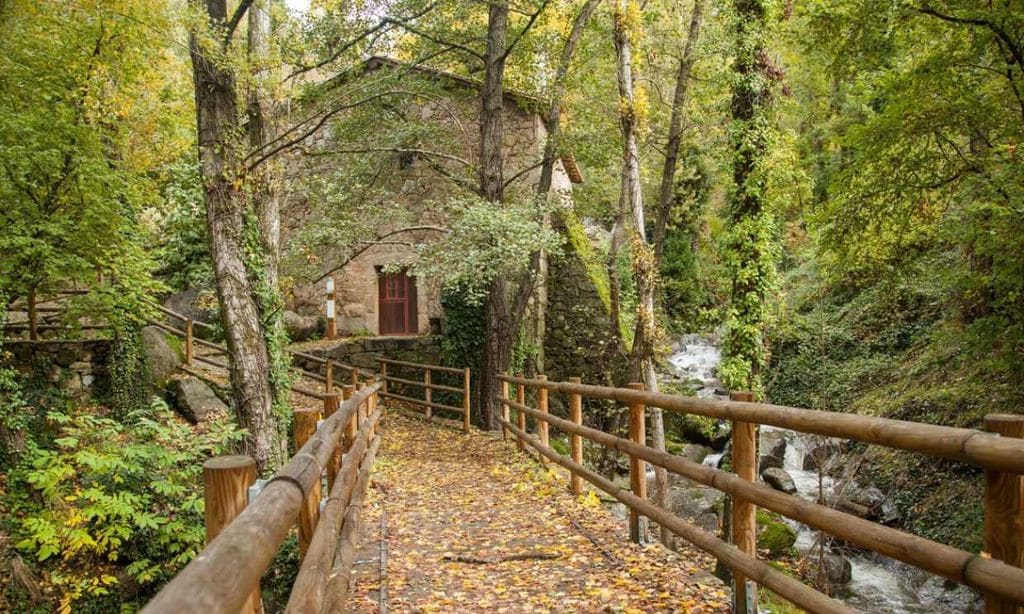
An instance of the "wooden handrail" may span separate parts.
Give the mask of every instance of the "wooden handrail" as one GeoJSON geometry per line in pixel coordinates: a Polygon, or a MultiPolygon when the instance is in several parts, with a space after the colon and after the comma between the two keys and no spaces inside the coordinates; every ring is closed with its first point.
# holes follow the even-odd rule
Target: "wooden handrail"
{"type": "Polygon", "coordinates": [[[401,366],[423,370],[424,369],[428,369],[432,371],[458,374],[462,374],[465,370],[460,368],[446,367],[438,365],[434,365],[417,363],[383,358],[377,358],[378,362],[399,366],[401,366]]]}
{"type": "Polygon", "coordinates": [[[681,537],[712,554],[731,568],[739,571],[799,606],[815,613],[851,614],[853,610],[759,560],[743,553],[733,546],[705,531],[684,521],[624,489],[592,470],[567,459],[509,421],[501,419],[502,425],[545,457],[573,472],[615,498],[632,510],[653,519],[681,537]]]}
{"type": "Polygon", "coordinates": [[[392,382],[426,389],[446,391],[460,394],[465,391],[461,388],[432,383],[428,383],[423,381],[411,380],[388,375],[385,377],[390,384],[392,382]]]}
{"type": "Polygon", "coordinates": [[[711,401],[689,397],[617,388],[497,375],[499,380],[535,388],[543,387],[551,391],[580,394],[587,397],[611,400],[626,404],[637,402],[677,413],[694,414],[713,418],[774,426],[800,432],[852,440],[967,462],[983,468],[1024,474],[1024,440],[1001,437],[973,429],[942,426],[861,415],[813,410],[768,404],[732,401],[711,401]]]}
{"type": "Polygon", "coordinates": [[[381,392],[380,397],[388,398],[413,404],[428,406],[432,408],[454,412],[462,415],[464,412],[464,408],[443,404],[431,401],[429,404],[425,400],[396,394],[389,392],[381,392]]]}
{"type": "Polygon", "coordinates": [[[165,586],[142,611],[150,613],[236,612],[243,606],[291,528],[315,483],[319,483],[323,473],[338,446],[346,425],[361,405],[369,401],[379,389],[378,383],[364,387],[342,403],[337,411],[322,421],[313,436],[302,446],[285,467],[269,480],[260,493],[199,555],[165,586]]]}
{"type": "Polygon", "coordinates": [[[371,444],[369,424],[376,424],[381,414],[379,409],[360,427],[358,435],[348,453],[350,458],[361,459],[359,463],[349,462],[343,468],[326,500],[310,546],[303,560],[289,597],[286,612],[320,612],[326,588],[326,579],[331,570],[337,550],[339,531],[347,508],[357,484],[357,479],[372,466],[380,440],[379,436],[375,437],[371,444]]]}
{"type": "Polygon", "coordinates": [[[470,428],[471,416],[470,388],[471,384],[471,370],[467,367],[462,369],[387,359],[380,356],[378,359],[383,387],[381,396],[415,404],[425,408],[425,415],[429,419],[434,408],[457,412],[463,414],[463,431],[468,433],[470,428]],[[431,394],[433,390],[447,391],[462,395],[463,407],[459,408],[433,402],[431,394]],[[422,370],[424,374],[424,381],[418,381],[395,377],[388,374],[388,365],[392,365],[422,370]],[[462,374],[462,389],[433,383],[431,379],[431,372],[462,374]],[[387,388],[390,382],[416,387],[423,390],[424,399],[420,399],[391,393],[387,388]]]}
{"type": "Polygon", "coordinates": [[[872,551],[980,590],[999,594],[1024,604],[1024,570],[994,559],[990,559],[863,519],[859,517],[778,491],[770,487],[742,479],[733,474],[650,448],[596,429],[576,424],[511,400],[498,398],[498,402],[546,422],[566,433],[573,433],[617,451],[636,457],[720,491],[748,501],[872,551]]]}

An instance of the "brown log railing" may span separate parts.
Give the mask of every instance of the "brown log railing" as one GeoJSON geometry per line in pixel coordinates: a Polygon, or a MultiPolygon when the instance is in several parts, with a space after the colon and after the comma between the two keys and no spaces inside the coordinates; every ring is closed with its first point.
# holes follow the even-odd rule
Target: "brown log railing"
{"type": "Polygon", "coordinates": [[[470,432],[470,400],[471,370],[467,367],[462,369],[382,358],[378,358],[380,376],[383,386],[381,395],[386,398],[390,398],[423,407],[427,418],[431,418],[434,409],[452,412],[462,415],[463,432],[470,432]],[[461,407],[435,402],[432,395],[433,391],[447,392],[461,395],[463,403],[461,407]],[[433,373],[441,373],[461,376],[461,388],[433,382],[433,373]],[[413,380],[389,374],[388,366],[423,372],[423,380],[413,380]],[[421,389],[423,397],[419,398],[398,394],[389,389],[389,384],[398,384],[404,388],[409,387],[421,389]]]}
{"type": "Polygon", "coordinates": [[[350,396],[319,422],[319,411],[296,417],[296,440],[298,451],[285,467],[265,483],[252,501],[246,502],[248,490],[255,479],[255,463],[247,457],[217,457],[205,463],[207,547],[154,597],[142,611],[152,613],[231,612],[260,613],[259,580],[298,518],[302,561],[287,607],[287,612],[343,611],[354,558],[355,537],[361,506],[380,438],[375,429],[382,413],[378,403],[380,384],[373,383],[357,391],[346,385],[345,394],[350,396]],[[329,496],[321,501],[322,479],[326,473],[329,496]]]}
{"type": "MultiPolygon", "coordinates": [[[[985,423],[989,432],[749,402],[734,397],[729,401],[714,401],[648,392],[641,389],[598,386],[508,376],[501,373],[502,389],[500,397],[504,435],[517,437],[520,446],[526,445],[622,502],[636,515],[643,515],[718,558],[740,579],[747,578],[811,612],[847,612],[849,608],[757,559],[752,537],[756,533],[755,506],[760,506],[861,547],[984,592],[989,612],[1019,612],[1024,600],[1024,545],[1021,533],[1024,514],[1024,416],[989,416],[985,423]],[[971,463],[986,470],[985,553],[977,554],[954,548],[781,492],[754,481],[757,460],[752,427],[758,424],[873,444],[971,463]],[[579,409],[582,397],[619,402],[640,413],[640,424],[647,407],[732,421],[734,474],[647,447],[640,428],[632,428],[629,440],[583,425],[579,409]],[[724,492],[743,504],[734,506],[731,544],[648,502],[639,488],[646,462],[724,492]],[[585,466],[576,436],[629,455],[634,486],[627,491],[585,466]],[[559,454],[525,429],[525,416],[553,426],[574,438],[571,459],[559,454]],[[570,421],[524,404],[524,387],[569,395],[570,421]],[[517,400],[509,399],[508,384],[517,385],[517,400]],[[516,411],[518,420],[514,424],[509,410],[516,411]]],[[[737,594],[736,612],[756,609],[756,587],[744,585],[737,594]]]]}
{"type": "MultiPolygon", "coordinates": [[[[360,382],[372,379],[376,374],[332,359],[327,359],[303,352],[287,349],[291,355],[323,365],[324,374],[292,366],[291,371],[303,377],[324,383],[324,392],[315,391],[301,386],[293,385],[290,390],[303,395],[324,400],[338,387],[348,384],[359,386],[360,382]],[[338,370],[348,371],[351,377],[343,384],[339,383],[336,374],[338,370]]],[[[184,340],[184,363],[189,366],[194,360],[223,369],[230,368],[227,363],[196,353],[195,346],[202,346],[226,357],[230,357],[230,353],[224,345],[211,342],[196,336],[193,331],[197,328],[215,330],[216,326],[190,318],[185,315],[158,305],[158,310],[168,316],[182,321],[184,328],[178,328],[159,321],[152,320],[148,323],[184,340]]]]}

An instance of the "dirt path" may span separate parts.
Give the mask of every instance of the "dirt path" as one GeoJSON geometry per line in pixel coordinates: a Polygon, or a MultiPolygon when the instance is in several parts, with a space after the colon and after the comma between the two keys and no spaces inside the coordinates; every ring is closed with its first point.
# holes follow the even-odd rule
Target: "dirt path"
{"type": "Polygon", "coordinates": [[[466,435],[449,426],[389,412],[362,525],[362,549],[358,556],[352,607],[359,612],[380,612],[382,577],[389,612],[728,612],[728,595],[719,582],[708,573],[714,562],[699,552],[686,550],[677,555],[657,545],[641,547],[628,543],[625,522],[608,511],[592,494],[575,500],[567,490],[565,478],[545,470],[515,450],[515,446],[478,431],[466,435]],[[380,543],[383,532],[382,511],[386,516],[386,543],[380,543]],[[386,565],[381,565],[381,553],[386,551],[386,565]]]}

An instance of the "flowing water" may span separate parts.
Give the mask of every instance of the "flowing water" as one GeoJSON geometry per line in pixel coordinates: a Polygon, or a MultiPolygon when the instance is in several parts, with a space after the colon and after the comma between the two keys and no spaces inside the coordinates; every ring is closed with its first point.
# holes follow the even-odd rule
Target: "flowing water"
{"type": "MultiPolygon", "coordinates": [[[[964,587],[947,585],[942,579],[898,562],[868,553],[849,556],[853,578],[838,597],[852,608],[870,614],[909,613],[949,614],[976,610],[978,603],[977,595],[964,587]]],[[[770,450],[781,438],[787,442],[783,468],[792,477],[800,497],[813,501],[818,500],[820,491],[829,496],[839,486],[830,476],[819,476],[819,472],[803,470],[804,458],[808,451],[828,441],[824,438],[771,427],[761,427],[759,445],[761,450],[770,450]]],[[[714,341],[697,335],[685,335],[678,340],[669,361],[670,375],[679,380],[690,382],[699,397],[712,398],[723,393],[715,373],[720,357],[720,351],[714,341]]],[[[817,550],[818,532],[798,522],[787,520],[797,533],[796,549],[804,555],[817,550]]],[[[703,464],[715,467],[719,465],[726,451],[716,451],[705,457],[703,464]]]]}

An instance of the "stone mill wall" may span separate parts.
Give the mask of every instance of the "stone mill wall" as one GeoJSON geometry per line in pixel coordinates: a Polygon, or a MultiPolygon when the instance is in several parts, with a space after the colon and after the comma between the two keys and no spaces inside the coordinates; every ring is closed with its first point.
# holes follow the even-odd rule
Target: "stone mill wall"
{"type": "Polygon", "coordinates": [[[563,255],[549,259],[548,296],[545,336],[545,368],[549,379],[563,381],[571,377],[581,377],[584,383],[604,384],[609,376],[625,371],[624,359],[614,351],[614,342],[609,330],[607,297],[602,297],[602,279],[598,271],[599,265],[579,224],[574,218],[553,220],[553,225],[568,238],[563,255]]]}

